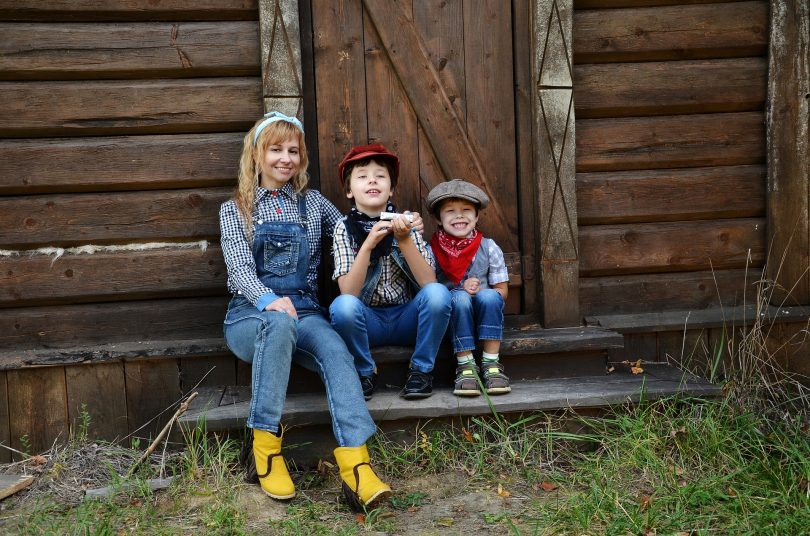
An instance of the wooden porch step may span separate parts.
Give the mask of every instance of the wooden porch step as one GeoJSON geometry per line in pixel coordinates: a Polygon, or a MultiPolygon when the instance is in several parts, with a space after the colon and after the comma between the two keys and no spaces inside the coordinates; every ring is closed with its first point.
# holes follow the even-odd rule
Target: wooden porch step
{"type": "MultiPolygon", "coordinates": [[[[430,419],[489,414],[493,411],[505,414],[571,408],[599,408],[643,399],[651,400],[682,393],[703,397],[714,397],[720,394],[721,388],[668,365],[645,365],[643,374],[633,374],[625,367],[620,366],[611,375],[514,381],[512,393],[501,396],[464,398],[454,396],[450,387],[438,387],[430,398],[419,400],[404,400],[396,389],[381,389],[367,402],[372,418],[380,425],[386,422],[414,419],[430,419]]],[[[179,421],[185,426],[194,426],[201,418],[209,432],[242,429],[245,425],[250,399],[249,386],[199,389],[199,395],[179,421]]],[[[284,421],[287,426],[322,426],[331,423],[325,396],[321,393],[288,394],[284,412],[284,421]]]]}

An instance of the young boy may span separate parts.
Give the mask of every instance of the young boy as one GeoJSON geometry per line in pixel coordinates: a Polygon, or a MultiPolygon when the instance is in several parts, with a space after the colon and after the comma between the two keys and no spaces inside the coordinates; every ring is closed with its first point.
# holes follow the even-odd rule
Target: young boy
{"type": "Polygon", "coordinates": [[[499,352],[503,328],[503,307],[508,294],[508,274],[502,251],[492,239],[484,238],[476,228],[480,210],[489,205],[489,198],[480,188],[460,179],[454,179],[434,187],[427,196],[427,206],[440,225],[430,242],[439,267],[438,280],[452,290],[450,332],[457,363],[454,394],[460,396],[476,396],[480,394],[478,372],[472,352],[476,345],[476,338],[483,341],[482,369],[484,386],[487,394],[503,394],[511,391],[509,380],[499,362],[499,352]]]}
{"type": "Polygon", "coordinates": [[[384,345],[414,345],[409,372],[401,395],[407,399],[423,398],[432,395],[432,372],[438,351],[450,318],[450,293],[446,287],[436,282],[434,267],[435,262],[429,247],[410,220],[419,215],[406,213],[387,219],[380,218],[383,212],[396,212],[390,200],[396,187],[399,170],[399,159],[380,144],[352,148],[339,165],[339,176],[346,195],[353,203],[352,212],[335,226],[333,254],[335,267],[333,277],[337,281],[341,294],[330,306],[331,322],[337,332],[341,335],[354,359],[366,400],[370,399],[376,386],[377,370],[369,348],[384,345]]]}

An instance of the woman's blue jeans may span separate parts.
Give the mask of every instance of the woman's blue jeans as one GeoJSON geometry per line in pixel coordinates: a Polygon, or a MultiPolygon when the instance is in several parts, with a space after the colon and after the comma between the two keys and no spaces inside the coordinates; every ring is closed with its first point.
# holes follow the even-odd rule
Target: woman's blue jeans
{"type": "Polygon", "coordinates": [[[430,283],[421,289],[413,299],[406,304],[382,307],[368,307],[356,296],[344,294],[335,299],[330,307],[331,323],[343,339],[354,358],[357,374],[369,377],[375,369],[375,363],[370,351],[372,347],[388,345],[414,346],[410,367],[426,374],[433,370],[438,350],[445,334],[450,316],[450,294],[446,287],[438,283],[430,283]]]}
{"type": "Polygon", "coordinates": [[[278,434],[292,361],[318,374],[325,386],[334,435],[339,446],[354,447],[363,445],[377,429],[369,414],[351,356],[342,340],[321,313],[300,308],[298,321],[284,313],[276,311],[259,311],[253,308],[253,313],[225,325],[225,338],[230,349],[242,360],[252,364],[252,395],[247,426],[278,434]]]}
{"type": "Polygon", "coordinates": [[[492,288],[481,289],[476,295],[471,295],[462,289],[451,290],[451,302],[452,306],[450,326],[450,331],[454,353],[458,353],[475,349],[477,340],[502,340],[504,314],[503,316],[504,301],[501,295],[492,288]]]}

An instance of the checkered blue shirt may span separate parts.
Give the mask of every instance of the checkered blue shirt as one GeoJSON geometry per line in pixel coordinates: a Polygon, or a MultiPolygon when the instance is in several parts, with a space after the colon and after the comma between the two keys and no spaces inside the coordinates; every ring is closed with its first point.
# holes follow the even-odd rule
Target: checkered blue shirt
{"type": "Polygon", "coordinates": [[[486,247],[489,259],[488,282],[490,286],[509,281],[508,269],[506,267],[504,255],[501,248],[492,239],[484,238],[480,247],[486,247]]]}
{"type": "MultiPolygon", "coordinates": [[[[221,244],[228,274],[227,287],[233,294],[240,293],[258,308],[260,299],[273,292],[259,280],[251,246],[246,239],[238,209],[232,199],[222,204],[220,211],[221,244]]],[[[306,189],[307,223],[307,235],[310,253],[307,280],[313,293],[317,295],[317,284],[318,270],[321,260],[321,241],[323,234],[331,238],[336,223],[343,217],[340,211],[318,191],[306,189]]],[[[256,207],[253,216],[254,227],[265,222],[300,221],[297,196],[289,182],[280,189],[271,191],[261,187],[257,188],[256,207]]],[[[265,306],[269,301],[265,298],[262,302],[265,306]]]]}

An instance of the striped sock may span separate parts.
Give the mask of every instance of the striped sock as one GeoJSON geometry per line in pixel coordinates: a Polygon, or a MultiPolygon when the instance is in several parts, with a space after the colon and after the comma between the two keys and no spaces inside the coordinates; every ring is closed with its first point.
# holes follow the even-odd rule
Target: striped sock
{"type": "Polygon", "coordinates": [[[499,353],[491,354],[492,353],[483,352],[482,357],[482,365],[494,363],[497,363],[499,360],[499,353]]]}
{"type": "Polygon", "coordinates": [[[470,354],[458,355],[457,358],[457,362],[459,366],[474,363],[474,358],[472,353],[468,353],[470,354]]]}

